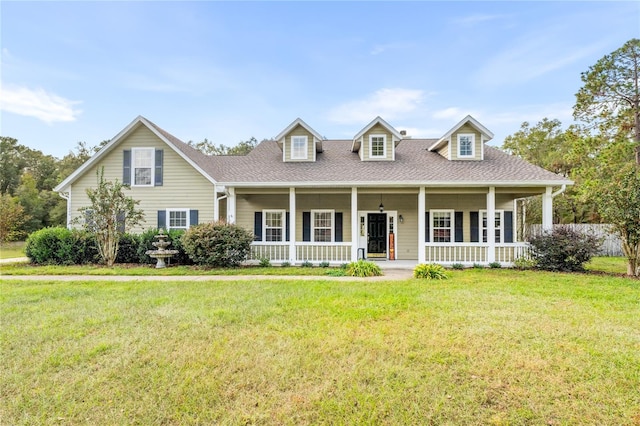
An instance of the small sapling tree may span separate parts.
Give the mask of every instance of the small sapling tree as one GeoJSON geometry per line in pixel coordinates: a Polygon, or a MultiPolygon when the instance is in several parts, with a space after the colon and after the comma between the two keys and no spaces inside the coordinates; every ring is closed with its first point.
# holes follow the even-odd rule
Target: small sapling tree
{"type": "Polygon", "coordinates": [[[97,171],[97,187],[85,190],[90,201],[90,205],[78,209],[84,214],[75,222],[81,222],[85,229],[95,234],[96,242],[99,254],[106,265],[112,267],[117,257],[120,236],[130,228],[144,222],[144,214],[142,210],[136,208],[139,202],[125,195],[124,190],[129,189],[128,185],[121,183],[117,179],[113,182],[104,180],[104,167],[97,171]]]}

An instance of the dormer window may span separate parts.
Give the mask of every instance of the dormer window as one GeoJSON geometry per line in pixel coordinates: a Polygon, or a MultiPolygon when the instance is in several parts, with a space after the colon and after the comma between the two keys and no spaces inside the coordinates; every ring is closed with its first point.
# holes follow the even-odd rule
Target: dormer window
{"type": "Polygon", "coordinates": [[[134,186],[153,186],[154,178],[153,179],[154,165],[154,155],[155,151],[154,148],[133,148],[131,151],[133,165],[132,170],[133,177],[132,181],[134,186]]]}
{"type": "Polygon", "coordinates": [[[369,141],[370,153],[371,158],[386,158],[386,135],[370,135],[369,141]]]}
{"type": "Polygon", "coordinates": [[[475,134],[458,134],[458,158],[475,158],[475,134]]]}
{"type": "Polygon", "coordinates": [[[308,157],[308,140],[307,136],[292,136],[291,139],[292,149],[291,154],[291,158],[298,160],[306,160],[308,157]]]}

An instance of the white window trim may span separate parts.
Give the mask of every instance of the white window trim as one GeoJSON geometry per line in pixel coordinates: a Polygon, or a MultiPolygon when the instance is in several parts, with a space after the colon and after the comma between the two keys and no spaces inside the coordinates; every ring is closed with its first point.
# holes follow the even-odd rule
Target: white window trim
{"type": "Polygon", "coordinates": [[[286,242],[286,210],[276,209],[263,209],[262,212],[262,230],[263,228],[262,237],[262,241],[265,242],[275,243],[282,242],[286,242]],[[269,227],[269,229],[280,229],[282,230],[281,234],[283,238],[279,241],[267,241],[267,213],[281,213],[282,222],[280,228],[274,227],[269,227]]]}
{"type": "Polygon", "coordinates": [[[167,231],[174,229],[179,230],[188,230],[190,226],[190,209],[180,208],[167,208],[166,210],[165,227],[167,231]],[[171,212],[184,212],[186,215],[186,227],[173,227],[170,225],[171,221],[171,212]]]}
{"type": "Polygon", "coordinates": [[[308,136],[304,135],[292,135],[290,141],[291,139],[291,159],[294,160],[307,160],[308,158],[309,145],[308,136]],[[296,152],[294,148],[294,139],[300,139],[304,140],[304,155],[296,155],[296,152]]]}
{"type": "Polygon", "coordinates": [[[153,187],[155,184],[155,148],[131,148],[131,187],[153,187]],[[136,169],[135,162],[137,152],[142,152],[145,151],[151,151],[151,175],[150,184],[136,184],[135,173],[136,169]]]}
{"type": "MultiPolygon", "coordinates": [[[[437,244],[447,244],[455,242],[455,210],[451,209],[434,209],[429,211],[429,217],[430,225],[429,223],[430,242],[437,244]],[[434,227],[435,213],[446,213],[450,214],[451,222],[450,231],[450,242],[434,242],[434,227]]],[[[440,229],[446,229],[445,227],[440,229]]]]}
{"type": "MultiPolygon", "coordinates": [[[[330,241],[326,241],[331,243],[335,242],[335,210],[331,209],[319,209],[317,210],[311,210],[311,225],[310,223],[311,242],[315,242],[315,229],[316,231],[315,222],[315,213],[331,213],[330,241]]],[[[318,229],[326,229],[325,227],[318,229]]]]}
{"type": "Polygon", "coordinates": [[[475,158],[475,134],[469,133],[461,133],[457,135],[457,143],[458,141],[457,150],[458,158],[475,158]],[[461,138],[463,137],[470,137],[471,139],[471,154],[469,155],[463,155],[461,152],[461,138]]]}
{"type": "Polygon", "coordinates": [[[369,135],[369,158],[376,159],[382,159],[387,157],[387,135],[383,134],[373,134],[369,135]],[[380,138],[380,136],[383,140],[383,155],[373,155],[373,138],[380,138]]]}
{"type": "MultiPolygon", "coordinates": [[[[504,243],[504,210],[500,210],[496,209],[495,212],[496,215],[500,214],[500,227],[495,227],[494,225],[494,230],[500,230],[500,239],[495,241],[496,244],[504,243]]],[[[479,210],[479,231],[480,233],[479,238],[480,242],[484,242],[484,231],[487,230],[487,227],[483,226],[484,220],[484,216],[488,214],[486,209],[484,210],[479,210]]]]}

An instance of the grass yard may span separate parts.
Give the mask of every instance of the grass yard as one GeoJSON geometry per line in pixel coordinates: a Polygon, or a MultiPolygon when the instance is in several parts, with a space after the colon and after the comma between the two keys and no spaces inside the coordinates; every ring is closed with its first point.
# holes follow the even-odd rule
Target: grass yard
{"type": "Polygon", "coordinates": [[[592,424],[631,425],[640,423],[640,280],[594,275],[558,274],[487,269],[454,271],[449,281],[307,281],[284,280],[169,282],[100,282],[11,281],[9,276],[0,281],[1,335],[0,418],[3,424],[430,424],[474,425],[479,424],[592,424]]]}
{"type": "Polygon", "coordinates": [[[24,240],[19,242],[12,242],[4,243],[0,244],[0,259],[6,259],[24,257],[25,255],[24,250],[25,244],[24,240]]]}

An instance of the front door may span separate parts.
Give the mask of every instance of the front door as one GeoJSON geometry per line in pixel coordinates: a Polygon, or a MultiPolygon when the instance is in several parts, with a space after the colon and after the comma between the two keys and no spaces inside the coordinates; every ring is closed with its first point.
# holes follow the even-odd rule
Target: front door
{"type": "Polygon", "coordinates": [[[368,213],[367,217],[368,227],[367,257],[382,257],[386,258],[387,249],[386,238],[386,231],[387,213],[368,213]]]}

